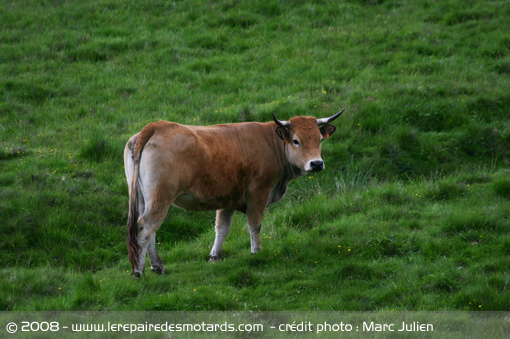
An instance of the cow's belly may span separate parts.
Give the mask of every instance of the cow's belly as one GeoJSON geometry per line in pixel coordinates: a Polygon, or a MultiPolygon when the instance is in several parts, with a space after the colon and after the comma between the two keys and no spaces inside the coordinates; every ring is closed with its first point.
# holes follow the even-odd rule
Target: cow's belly
{"type": "Polygon", "coordinates": [[[245,209],[245,203],[244,199],[238,200],[233,200],[228,197],[216,197],[208,199],[203,199],[193,194],[185,193],[180,195],[174,200],[173,205],[180,208],[187,210],[196,211],[203,211],[223,209],[239,210],[242,211],[245,209]]]}

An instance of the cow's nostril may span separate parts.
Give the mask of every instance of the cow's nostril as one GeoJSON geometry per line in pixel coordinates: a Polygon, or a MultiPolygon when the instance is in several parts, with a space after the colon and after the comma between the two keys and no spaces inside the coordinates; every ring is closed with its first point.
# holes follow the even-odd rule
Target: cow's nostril
{"type": "Polygon", "coordinates": [[[312,170],[315,171],[320,171],[324,168],[324,164],[322,160],[315,160],[310,163],[310,165],[312,170]]]}

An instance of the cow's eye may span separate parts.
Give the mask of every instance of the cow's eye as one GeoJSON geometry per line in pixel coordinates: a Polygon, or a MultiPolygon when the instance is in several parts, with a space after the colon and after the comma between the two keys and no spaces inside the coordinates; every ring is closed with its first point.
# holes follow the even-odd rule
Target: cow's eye
{"type": "Polygon", "coordinates": [[[294,145],[299,146],[300,144],[298,140],[296,139],[293,140],[294,145]]]}

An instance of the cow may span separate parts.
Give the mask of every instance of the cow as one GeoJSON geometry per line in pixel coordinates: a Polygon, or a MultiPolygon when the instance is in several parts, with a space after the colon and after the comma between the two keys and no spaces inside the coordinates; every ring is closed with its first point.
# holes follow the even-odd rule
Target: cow
{"type": "Polygon", "coordinates": [[[167,273],[155,249],[156,232],[163,221],[171,205],[194,211],[216,210],[216,237],[209,257],[211,261],[221,259],[223,243],[230,230],[235,210],[246,214],[251,238],[251,254],[261,251],[259,232],[265,208],[283,197],[291,180],[304,175],[323,170],[325,166],[321,156],[321,143],[335,132],[336,127],[330,123],[343,113],[344,109],[329,118],[317,119],[313,117],[295,117],[287,121],[278,121],[273,112],[273,121],[265,123],[251,122],[224,124],[204,127],[183,125],[173,122],[161,121],[148,124],[140,132],[129,139],[124,150],[124,163],[129,192],[129,205],[127,242],[132,273],[138,280],[144,271],[146,255],[149,255],[151,270],[160,273],[167,273]]]}

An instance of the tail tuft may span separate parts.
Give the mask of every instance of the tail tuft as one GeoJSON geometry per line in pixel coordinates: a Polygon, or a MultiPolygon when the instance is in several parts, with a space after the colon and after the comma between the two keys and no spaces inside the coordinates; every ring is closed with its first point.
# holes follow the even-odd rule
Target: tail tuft
{"type": "Polygon", "coordinates": [[[133,188],[130,200],[128,222],[127,226],[128,230],[126,243],[128,248],[128,254],[130,262],[133,268],[137,267],[138,263],[138,255],[141,250],[137,240],[138,227],[137,223],[139,215],[138,210],[138,190],[133,188]]]}

